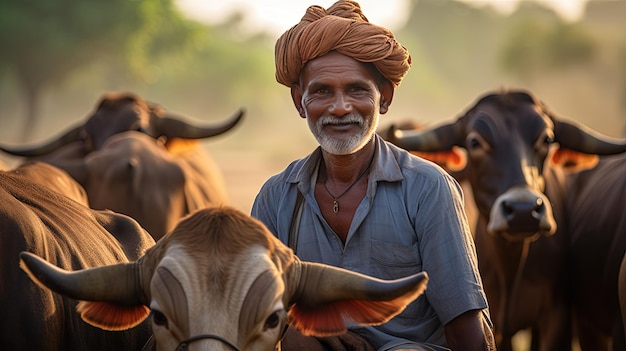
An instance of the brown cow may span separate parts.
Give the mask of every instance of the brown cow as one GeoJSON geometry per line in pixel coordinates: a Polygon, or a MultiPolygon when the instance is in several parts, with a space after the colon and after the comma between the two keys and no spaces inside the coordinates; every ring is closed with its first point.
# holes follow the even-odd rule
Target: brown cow
{"type": "MultiPolygon", "coordinates": [[[[150,326],[147,322],[132,330],[114,333],[97,329],[82,321],[75,311],[77,300],[53,294],[48,290],[38,287],[19,267],[19,253],[25,251],[32,252],[64,269],[77,270],[110,264],[125,263],[138,259],[154,242],[150,235],[129,217],[108,211],[95,211],[77,201],[85,201],[83,189],[66,173],[48,164],[42,162],[19,166],[12,171],[0,171],[0,282],[0,308],[3,320],[0,327],[0,350],[34,350],[49,351],[72,350],[140,350],[150,337],[150,326]]],[[[94,282],[106,286],[108,281],[94,282]]]]}
{"type": "Polygon", "coordinates": [[[143,133],[129,131],[114,135],[98,150],[71,162],[64,162],[58,166],[66,171],[86,189],[90,207],[97,209],[110,209],[133,217],[157,240],[171,230],[181,218],[194,211],[212,204],[223,203],[224,194],[225,188],[216,164],[205,153],[198,154],[199,149],[193,147],[188,154],[174,154],[161,142],[143,133]]]}
{"type": "Polygon", "coordinates": [[[400,312],[424,291],[428,277],[425,272],[393,281],[385,281],[331,266],[300,261],[290,249],[273,236],[261,222],[231,207],[212,206],[197,211],[184,219],[141,258],[136,263],[111,265],[77,272],[65,272],[29,252],[21,254],[22,265],[32,278],[53,290],[81,301],[78,308],[83,318],[94,325],[106,329],[130,328],[145,318],[147,314],[131,314],[129,310],[150,307],[153,317],[152,326],[158,350],[174,350],[186,344],[201,344],[207,350],[274,350],[288,322],[307,335],[331,335],[346,332],[345,322],[370,325],[383,323],[400,312]],[[89,284],[85,282],[108,282],[104,284],[89,284]]]}
{"type": "Polygon", "coordinates": [[[410,151],[432,152],[451,151],[455,146],[467,149],[467,175],[479,214],[475,235],[479,264],[493,317],[499,350],[511,350],[511,338],[518,330],[532,328],[534,347],[543,350],[566,350],[571,348],[571,325],[567,269],[568,239],[565,212],[565,169],[548,163],[549,156],[556,158],[565,150],[597,155],[617,154],[626,151],[626,141],[616,141],[555,117],[543,104],[527,91],[505,91],[484,95],[458,119],[420,132],[395,132],[392,142],[410,151]]]}
{"type": "Polygon", "coordinates": [[[91,207],[95,209],[108,209],[131,216],[147,229],[157,240],[174,226],[181,217],[209,204],[227,204],[229,200],[223,176],[214,160],[197,144],[199,139],[216,136],[228,131],[238,124],[244,113],[242,109],[226,121],[217,125],[201,127],[189,124],[180,117],[166,111],[156,104],[147,102],[136,94],[114,92],[106,94],[86,121],[72,128],[59,137],[41,146],[21,148],[11,148],[0,145],[0,150],[16,156],[27,157],[31,160],[47,162],[67,171],[85,187],[91,207]],[[143,133],[145,137],[127,137],[115,138],[115,136],[128,131],[143,133]],[[167,168],[169,173],[158,173],[167,168]]]}

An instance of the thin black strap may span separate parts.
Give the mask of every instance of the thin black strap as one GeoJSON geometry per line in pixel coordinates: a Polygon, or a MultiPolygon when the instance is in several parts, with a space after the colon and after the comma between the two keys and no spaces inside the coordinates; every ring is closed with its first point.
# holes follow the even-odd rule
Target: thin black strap
{"type": "Polygon", "coordinates": [[[294,210],[290,226],[288,241],[288,245],[295,253],[298,240],[298,236],[299,228],[303,206],[303,202],[304,198],[303,194],[298,190],[297,192],[297,196],[294,210]]]}
{"type": "MultiPolygon", "coordinates": [[[[302,193],[297,189],[297,195],[289,231],[288,241],[288,245],[293,251],[295,255],[296,252],[296,248],[298,240],[299,227],[303,208],[304,197],[302,193]]],[[[283,335],[277,345],[276,351],[281,351],[282,347],[282,339],[283,335]]]]}

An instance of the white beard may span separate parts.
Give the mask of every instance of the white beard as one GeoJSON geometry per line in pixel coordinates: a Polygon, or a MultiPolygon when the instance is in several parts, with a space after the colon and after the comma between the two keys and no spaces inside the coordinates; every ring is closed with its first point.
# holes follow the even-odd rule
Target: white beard
{"type": "Polygon", "coordinates": [[[319,118],[315,124],[311,123],[311,120],[307,118],[310,130],[320,145],[326,152],[337,155],[347,155],[355,153],[366,145],[372,138],[378,126],[379,117],[377,111],[372,119],[367,119],[356,112],[349,115],[337,118],[329,115],[325,115],[319,118]],[[344,138],[339,138],[326,134],[323,130],[325,125],[334,124],[345,124],[348,123],[355,123],[359,125],[360,131],[356,134],[347,136],[344,138]]]}

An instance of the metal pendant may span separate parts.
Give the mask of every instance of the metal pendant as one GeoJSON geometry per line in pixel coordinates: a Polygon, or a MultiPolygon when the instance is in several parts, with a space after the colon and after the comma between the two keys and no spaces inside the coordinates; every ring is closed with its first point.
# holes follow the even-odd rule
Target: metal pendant
{"type": "Polygon", "coordinates": [[[339,205],[337,201],[335,199],[333,202],[333,211],[335,214],[338,213],[339,209],[339,205]]]}

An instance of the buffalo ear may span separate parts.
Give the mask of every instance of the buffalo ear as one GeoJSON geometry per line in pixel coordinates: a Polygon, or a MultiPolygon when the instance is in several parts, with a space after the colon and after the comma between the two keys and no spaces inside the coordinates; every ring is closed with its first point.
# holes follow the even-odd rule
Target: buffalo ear
{"type": "Polygon", "coordinates": [[[106,302],[84,301],[80,301],[77,306],[77,310],[83,320],[89,324],[104,330],[115,331],[127,330],[136,326],[142,322],[148,316],[150,312],[149,308],[143,305],[131,306],[124,306],[117,304],[106,302]]]}
{"type": "Polygon", "coordinates": [[[412,151],[411,153],[422,158],[429,160],[437,164],[449,172],[459,172],[463,170],[467,165],[467,157],[466,153],[463,148],[457,146],[453,146],[449,151],[431,152],[426,152],[412,151]]]}
{"type": "Polygon", "coordinates": [[[594,154],[589,154],[578,152],[570,149],[558,148],[552,152],[549,159],[551,164],[564,169],[569,172],[576,172],[591,169],[595,167],[599,161],[599,156],[594,154]]]}

